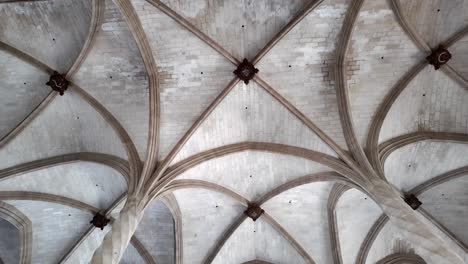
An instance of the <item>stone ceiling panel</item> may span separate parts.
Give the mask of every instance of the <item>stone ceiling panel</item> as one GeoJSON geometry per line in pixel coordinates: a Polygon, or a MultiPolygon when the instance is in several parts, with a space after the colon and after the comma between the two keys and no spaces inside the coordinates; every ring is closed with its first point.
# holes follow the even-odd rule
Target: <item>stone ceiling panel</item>
{"type": "Polygon", "coordinates": [[[258,52],[290,21],[304,8],[309,1],[303,0],[293,0],[289,1],[275,0],[230,0],[226,1],[206,0],[161,0],[172,9],[183,16],[199,29],[214,40],[237,58],[240,59],[244,58],[253,59],[258,52]]]}
{"type": "Polygon", "coordinates": [[[204,259],[221,236],[228,227],[246,208],[237,201],[229,197],[219,193],[203,189],[185,189],[175,191],[174,194],[180,207],[182,218],[183,252],[183,259],[192,263],[203,263],[204,259]]]}
{"type": "Polygon", "coordinates": [[[387,140],[391,138],[418,131],[450,132],[463,133],[468,133],[468,94],[466,90],[441,71],[435,72],[434,68],[427,66],[419,75],[415,77],[403,91],[391,107],[383,123],[381,133],[379,138],[379,142],[387,140]]]}
{"type": "Polygon", "coordinates": [[[423,55],[401,28],[390,6],[389,1],[383,0],[368,0],[364,3],[358,16],[348,49],[346,64],[346,73],[350,103],[356,135],[361,145],[365,147],[367,134],[372,120],[384,98],[402,76],[414,65],[424,59],[423,55]]]}
{"type": "MultiPolygon", "coordinates": [[[[100,246],[105,235],[111,230],[111,226],[107,226],[102,230],[98,229],[94,229],[90,234],[76,249],[63,263],[66,264],[89,264],[91,260],[96,249],[100,246]]],[[[140,264],[146,263],[142,256],[137,250],[132,243],[130,243],[123,256],[119,264],[140,264]]],[[[159,263],[167,263],[165,262],[156,262],[159,263]]]]}
{"type": "Polygon", "coordinates": [[[90,261],[95,251],[101,244],[104,237],[111,229],[109,225],[102,230],[98,229],[94,229],[90,234],[82,243],[78,245],[74,252],[64,261],[64,264],[89,264],[90,261]]]}
{"type": "Polygon", "coordinates": [[[284,37],[265,57],[257,66],[260,70],[259,75],[263,77],[280,93],[334,140],[344,148],[345,142],[338,113],[336,93],[334,82],[335,50],[336,38],[341,28],[348,4],[344,1],[338,0],[336,1],[325,1],[309,14],[284,37]]]}
{"type": "Polygon", "coordinates": [[[148,79],[139,50],[127,25],[119,10],[113,2],[109,0],[105,2],[105,9],[102,24],[97,31],[93,46],[88,55],[76,74],[70,79],[85,90],[106,107],[122,125],[129,134],[137,149],[141,159],[145,160],[149,125],[149,100],[148,79]]]}
{"type": "Polygon", "coordinates": [[[154,58],[157,66],[160,89],[160,107],[161,111],[160,138],[160,159],[164,158],[171,149],[215,98],[228,84],[234,77],[235,66],[172,19],[144,0],[132,0],[152,48],[154,58]]]}
{"type": "Polygon", "coordinates": [[[47,74],[10,54],[0,50],[0,104],[1,108],[0,123],[0,140],[10,132],[19,124],[44,100],[51,90],[45,84],[49,78],[47,74]]]}
{"type": "MultiPolygon", "coordinates": [[[[141,37],[148,39],[158,72],[160,121],[159,162],[167,155],[210,104],[234,78],[235,65],[155,6],[163,2],[239,59],[251,58],[294,17],[315,0],[225,0],[126,0],[120,3],[130,10],[134,7],[143,30],[141,37]]],[[[187,263],[203,263],[226,231],[244,213],[243,197],[253,201],[281,185],[306,175],[332,171],[324,165],[297,157],[267,152],[246,150],[204,162],[184,172],[177,180],[202,180],[229,189],[232,196],[199,187],[174,191],[174,196],[180,207],[183,241],[183,257],[187,263]]],[[[319,5],[281,39],[257,65],[259,76],[342,147],[346,148],[338,110],[335,82],[336,50],[344,18],[353,0],[318,0],[319,5]]],[[[281,230],[285,229],[317,263],[333,263],[333,250],[329,232],[328,203],[332,181],[299,186],[274,196],[262,206],[267,213],[254,222],[248,217],[226,242],[214,259],[214,263],[241,263],[256,259],[278,264],[305,263],[304,253],[296,249],[281,230]]],[[[148,135],[149,105],[148,77],[138,48],[124,18],[113,1],[107,0],[104,14],[88,56],[72,79],[111,112],[128,132],[141,157],[145,159],[148,135]]],[[[349,99],[358,140],[364,144],[370,122],[378,106],[399,78],[424,57],[401,29],[387,0],[365,0],[353,33],[346,60],[349,99]]],[[[266,142],[306,148],[336,157],[336,153],[302,122],[255,82],[239,83],[197,128],[169,165],[208,150],[240,142],[266,142]]],[[[96,152],[126,158],[126,152],[114,129],[93,107],[84,101],[73,87],[62,97],[57,95],[30,124],[0,149],[0,169],[54,156],[83,152],[96,152]]],[[[0,40],[63,72],[70,68],[81,50],[89,32],[93,0],[63,0],[0,4],[0,40]]],[[[428,65],[406,88],[391,108],[383,124],[380,142],[409,133],[420,131],[468,133],[468,95],[466,88],[428,65]]],[[[31,219],[33,227],[33,246],[32,263],[57,263],[66,255],[64,263],[88,263],[110,226],[103,231],[90,228],[91,213],[54,203],[24,200],[7,200],[31,219]]],[[[22,191],[65,196],[101,209],[109,209],[126,190],[125,179],[112,169],[89,162],[76,162],[30,172],[0,181],[0,191],[22,191]]],[[[385,168],[388,181],[404,192],[440,174],[467,165],[468,144],[424,141],[404,146],[388,156],[385,168]]],[[[6,91],[1,94],[0,138],[7,134],[43,100],[50,90],[44,84],[49,76],[0,50],[0,59],[6,66],[0,66],[0,86],[6,91]]],[[[468,25],[468,0],[401,0],[403,13],[419,34],[434,47],[468,25]]],[[[382,213],[379,207],[361,192],[353,189],[346,192],[336,203],[336,226],[344,264],[353,263],[368,231],[382,213]]],[[[146,211],[135,236],[148,251],[147,255],[140,255],[141,248],[130,244],[120,263],[146,263],[144,256],[152,255],[156,263],[174,263],[175,247],[174,220],[169,210],[160,202],[154,202],[146,211]]],[[[420,195],[424,208],[464,242],[468,244],[468,234],[465,230],[468,180],[464,177],[442,184],[420,195]]],[[[441,261],[419,247],[434,246],[426,241],[413,245],[405,240],[405,232],[388,223],[374,242],[366,261],[371,264],[393,253],[417,253],[430,263],[445,264],[441,261]]],[[[449,64],[467,78],[466,37],[449,49],[455,56],[449,64]]],[[[462,250],[439,230],[428,228],[420,236],[432,234],[447,240],[447,245],[438,249],[446,250],[455,247],[456,255],[462,250]]],[[[111,211],[111,217],[117,218],[125,199],[111,211]]],[[[400,212],[390,211],[397,217],[406,217],[400,212]]]]}
{"type": "Polygon", "coordinates": [[[64,96],[58,96],[19,134],[0,150],[0,168],[4,168],[23,163],[54,156],[78,152],[96,152],[114,155],[126,159],[126,153],[120,140],[112,128],[91,106],[81,99],[79,95],[71,89],[67,91],[64,96]]]}
{"type": "Polygon", "coordinates": [[[121,260],[120,259],[120,264],[140,264],[147,263],[137,250],[133,245],[134,244],[129,244],[121,260]]]}
{"type": "Polygon", "coordinates": [[[23,191],[45,193],[66,197],[80,201],[104,210],[108,208],[121,196],[127,191],[127,185],[125,179],[121,174],[107,166],[89,162],[76,162],[43,169],[37,170],[0,181],[0,191],[23,191]]]}
{"type": "Polygon", "coordinates": [[[21,245],[20,238],[20,233],[18,229],[13,225],[9,222],[1,218],[0,219],[0,235],[1,233],[0,240],[0,263],[6,263],[4,264],[15,263],[20,263],[20,249],[21,245]]]}
{"type": "Polygon", "coordinates": [[[417,186],[443,173],[468,165],[468,144],[430,141],[422,141],[417,143],[411,144],[403,147],[390,154],[385,163],[385,174],[388,181],[394,185],[400,190],[404,191],[408,191],[417,186]]]}
{"type": "Polygon", "coordinates": [[[261,207],[276,220],[291,234],[313,259],[317,263],[333,263],[332,252],[329,234],[329,230],[327,210],[327,203],[330,191],[333,185],[331,182],[316,183],[303,185],[289,190],[273,198],[261,207]]]}
{"type": "Polygon", "coordinates": [[[333,156],[337,156],[313,131],[306,126],[275,99],[263,89],[253,82],[248,85],[240,83],[236,86],[218,106],[195,132],[178,154],[173,162],[182,160],[200,152],[230,144],[248,141],[252,141],[277,143],[306,148],[325,153],[333,156]]]}
{"type": "Polygon", "coordinates": [[[124,197],[122,200],[118,201],[118,203],[114,205],[111,212],[110,211],[110,216],[116,219],[120,216],[119,215],[120,212],[123,208],[126,202],[126,198],[128,197],[124,197]]]}
{"type": "Polygon", "coordinates": [[[464,176],[444,183],[435,187],[420,195],[420,199],[423,204],[422,207],[441,224],[454,234],[459,239],[466,245],[468,245],[468,229],[466,228],[468,216],[468,212],[467,208],[468,202],[468,194],[466,190],[468,190],[468,175],[464,175],[464,176]]]}
{"type": "Polygon", "coordinates": [[[32,56],[48,65],[54,69],[61,72],[66,72],[72,65],[79,54],[87,37],[90,26],[92,9],[91,0],[66,0],[62,1],[33,1],[17,3],[6,3],[0,5],[0,41],[4,42],[32,56]]]}
{"type": "Polygon", "coordinates": [[[400,230],[395,227],[389,222],[382,229],[376,238],[374,242],[371,247],[365,263],[368,264],[375,264],[377,261],[395,253],[411,253],[416,254],[423,258],[428,264],[450,264],[450,263],[436,255],[434,255],[422,250],[418,245],[413,244],[406,239],[400,230]]]}
{"type": "Polygon", "coordinates": [[[268,223],[260,217],[255,223],[255,233],[254,237],[255,241],[255,249],[256,259],[262,260],[277,264],[288,264],[292,263],[297,264],[307,263],[305,260],[279,232],[268,223]]]}
{"type": "MultiPolygon", "coordinates": [[[[111,225],[107,225],[103,230],[96,228],[92,229],[91,233],[79,244],[76,244],[75,247],[76,247],[64,261],[64,263],[75,264],[89,264],[90,261],[95,251],[101,244],[103,240],[105,235],[111,230],[111,225]]],[[[109,216],[116,219],[123,207],[127,199],[122,199],[119,203],[114,206],[109,216]]]]}
{"type": "Polygon", "coordinates": [[[263,195],[277,187],[288,182],[303,176],[309,175],[314,173],[330,171],[329,168],[314,162],[304,159],[281,154],[253,151],[245,151],[214,159],[203,163],[181,174],[177,179],[196,179],[211,182],[227,188],[234,191],[251,200],[259,199],[263,195]]]}
{"type": "Polygon", "coordinates": [[[466,63],[468,60],[468,36],[465,36],[465,37],[461,39],[452,46],[449,50],[452,54],[452,57],[449,63],[452,67],[460,73],[465,79],[466,80],[468,80],[468,63],[466,63]]]}
{"type": "Polygon", "coordinates": [[[54,203],[35,201],[15,201],[7,201],[7,203],[15,207],[29,218],[32,223],[32,254],[31,263],[57,263],[79,239],[89,226],[89,222],[92,218],[92,214],[87,212],[66,206],[54,203]]]}
{"type": "Polygon", "coordinates": [[[356,189],[352,189],[345,192],[338,201],[335,208],[336,216],[337,228],[343,264],[354,264],[360,248],[372,226],[382,213],[381,210],[375,202],[366,195],[356,189]]]}
{"type": "Polygon", "coordinates": [[[147,208],[143,217],[140,222],[135,234],[136,236],[154,258],[156,263],[173,264],[175,263],[175,231],[174,220],[170,211],[161,201],[153,201],[147,208]]]}
{"type": "Polygon", "coordinates": [[[246,218],[243,222],[234,232],[217,254],[212,263],[215,264],[238,263],[243,263],[251,260],[256,258],[255,249],[255,224],[250,218],[246,218]]]}
{"type": "Polygon", "coordinates": [[[468,1],[464,0],[452,0],[448,1],[444,0],[399,0],[401,5],[402,12],[406,19],[416,31],[432,48],[436,48],[440,44],[467,26],[468,26],[468,1]]]}

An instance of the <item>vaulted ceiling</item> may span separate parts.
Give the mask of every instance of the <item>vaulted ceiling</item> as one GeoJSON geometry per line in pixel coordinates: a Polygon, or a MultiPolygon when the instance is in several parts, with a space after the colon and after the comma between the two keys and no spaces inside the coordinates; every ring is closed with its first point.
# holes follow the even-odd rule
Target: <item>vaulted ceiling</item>
{"type": "Polygon", "coordinates": [[[423,203],[417,212],[464,261],[468,261],[468,141],[468,0],[113,0],[0,0],[0,263],[88,263],[125,203],[127,191],[133,190],[137,181],[131,166],[150,163],[167,168],[164,189],[148,205],[121,263],[274,263],[278,264],[305,263],[451,263],[407,238],[382,210],[382,205],[339,169],[344,158],[361,148],[375,170],[402,194],[414,194],[423,203]],[[260,70],[247,85],[232,73],[245,57],[260,70]],[[437,71],[425,58],[441,44],[453,57],[437,71]],[[62,97],[45,84],[54,70],[61,73],[71,82],[62,97]],[[106,214],[112,222],[102,230],[89,223],[97,212],[106,214]],[[255,222],[243,212],[254,202],[265,212],[255,222]]]}

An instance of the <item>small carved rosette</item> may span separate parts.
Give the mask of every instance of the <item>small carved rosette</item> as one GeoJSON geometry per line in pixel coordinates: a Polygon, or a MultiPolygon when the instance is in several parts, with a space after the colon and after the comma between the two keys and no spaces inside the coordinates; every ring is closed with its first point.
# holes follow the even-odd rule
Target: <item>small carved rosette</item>
{"type": "Polygon", "coordinates": [[[417,210],[422,204],[422,202],[413,194],[407,194],[406,196],[405,194],[404,200],[413,210],[417,210]]]}
{"type": "Polygon", "coordinates": [[[102,231],[106,225],[110,222],[110,219],[106,218],[105,215],[103,215],[98,212],[93,218],[90,222],[94,226],[97,228],[100,228],[102,231]]]}
{"type": "Polygon", "coordinates": [[[441,45],[439,45],[439,46],[435,51],[434,49],[430,55],[426,57],[426,59],[429,63],[430,64],[434,66],[435,70],[437,70],[443,65],[447,63],[452,57],[451,53],[441,45]]]}
{"type": "Polygon", "coordinates": [[[260,71],[256,68],[255,68],[253,64],[249,62],[245,57],[244,60],[239,64],[237,69],[234,72],[234,74],[246,84],[248,84],[251,79],[255,76],[255,74],[259,72],[260,71]]]}
{"type": "Polygon", "coordinates": [[[258,205],[254,203],[250,203],[247,209],[244,213],[245,214],[249,217],[254,221],[256,221],[264,212],[264,210],[258,205]]]}
{"type": "Polygon", "coordinates": [[[53,89],[53,90],[59,92],[59,93],[62,97],[64,93],[67,89],[69,84],[69,81],[65,79],[65,76],[58,73],[59,72],[54,71],[53,75],[51,75],[49,81],[45,84],[49,86],[53,89]]]}

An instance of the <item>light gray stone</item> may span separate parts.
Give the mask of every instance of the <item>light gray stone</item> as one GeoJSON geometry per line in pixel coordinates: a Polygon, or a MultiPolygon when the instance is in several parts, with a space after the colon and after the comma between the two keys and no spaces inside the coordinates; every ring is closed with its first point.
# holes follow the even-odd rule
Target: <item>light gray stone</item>
{"type": "Polygon", "coordinates": [[[91,17],[91,0],[82,0],[78,1],[70,0],[62,1],[29,1],[25,2],[0,4],[0,41],[7,43],[45,63],[54,69],[61,72],[66,72],[71,66],[77,57],[83,46],[89,30],[91,17]]]}

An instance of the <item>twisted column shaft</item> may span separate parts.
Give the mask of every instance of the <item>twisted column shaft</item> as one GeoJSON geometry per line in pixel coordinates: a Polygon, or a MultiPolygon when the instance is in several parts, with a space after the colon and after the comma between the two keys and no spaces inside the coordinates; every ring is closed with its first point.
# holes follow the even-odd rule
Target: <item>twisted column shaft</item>
{"type": "Polygon", "coordinates": [[[120,213],[118,219],[116,219],[112,225],[112,230],[107,233],[101,245],[95,252],[91,261],[92,264],[118,264],[130,242],[131,239],[136,230],[144,212],[144,208],[142,200],[134,197],[128,199],[124,207],[120,213]]]}
{"type": "Polygon", "coordinates": [[[419,212],[415,211],[405,203],[400,194],[396,189],[387,182],[381,179],[372,179],[370,184],[366,188],[369,193],[381,207],[384,212],[389,218],[393,225],[400,229],[402,234],[415,244],[432,255],[437,256],[444,260],[454,264],[461,264],[465,263],[461,254],[454,248],[442,237],[438,234],[433,225],[422,216],[419,212]]]}

